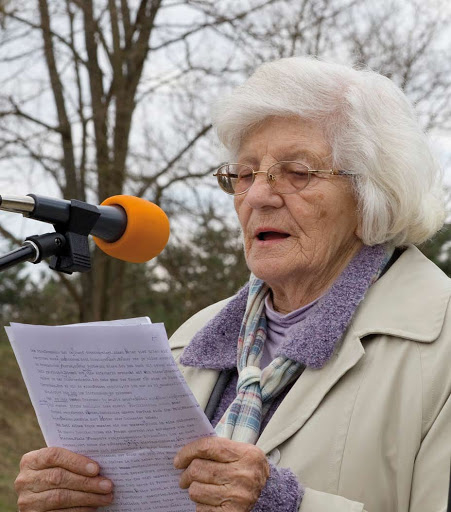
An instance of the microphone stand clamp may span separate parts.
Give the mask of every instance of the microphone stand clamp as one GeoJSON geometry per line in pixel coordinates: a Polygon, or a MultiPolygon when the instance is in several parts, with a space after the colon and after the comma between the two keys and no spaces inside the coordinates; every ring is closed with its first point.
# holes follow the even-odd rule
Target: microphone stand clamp
{"type": "MultiPolygon", "coordinates": [[[[55,232],[27,237],[21,248],[14,250],[0,258],[0,271],[24,261],[30,261],[35,264],[46,258],[51,257],[50,268],[60,272],[71,274],[75,272],[86,272],[91,269],[90,254],[88,240],[88,236],[100,215],[97,207],[78,200],[70,200],[70,218],[65,222],[54,224],[55,232]]],[[[40,204],[36,204],[37,209],[40,204]]]]}
{"type": "Polygon", "coordinates": [[[50,268],[64,273],[71,274],[74,272],[88,272],[91,268],[90,254],[88,240],[88,236],[92,229],[96,223],[100,213],[97,207],[84,202],[72,199],[71,204],[69,221],[63,225],[56,224],[54,225],[56,232],[64,236],[66,243],[55,254],[50,263],[50,268]]]}

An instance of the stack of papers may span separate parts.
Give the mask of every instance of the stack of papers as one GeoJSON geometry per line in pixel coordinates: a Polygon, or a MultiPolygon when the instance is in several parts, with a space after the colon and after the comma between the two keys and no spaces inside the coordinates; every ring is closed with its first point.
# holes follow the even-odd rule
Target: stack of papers
{"type": "Polygon", "coordinates": [[[178,483],[181,472],[173,468],[173,457],[182,446],[201,437],[215,435],[214,430],[189,389],[172,357],[163,324],[152,324],[147,317],[129,320],[49,327],[13,323],[6,329],[18,362],[47,445],[66,448],[94,459],[100,464],[102,475],[111,479],[115,485],[114,504],[106,508],[110,512],[134,512],[165,511],[191,512],[196,509],[186,490],[179,489],[178,483]]]}

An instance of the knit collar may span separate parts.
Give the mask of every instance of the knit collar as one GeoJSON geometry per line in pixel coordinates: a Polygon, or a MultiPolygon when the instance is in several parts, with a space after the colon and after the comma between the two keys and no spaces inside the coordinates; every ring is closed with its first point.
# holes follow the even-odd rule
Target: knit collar
{"type": "MultiPolygon", "coordinates": [[[[367,290],[380,270],[386,265],[392,253],[383,245],[363,247],[337,279],[327,293],[322,296],[311,313],[301,322],[289,328],[286,342],[280,347],[277,353],[313,369],[320,369],[326,364],[333,354],[353,316],[358,306],[363,299],[367,290]]],[[[226,306],[197,333],[183,352],[180,360],[183,365],[218,370],[235,368],[237,363],[237,341],[242,321],[246,308],[249,286],[245,285],[226,306]]]]}

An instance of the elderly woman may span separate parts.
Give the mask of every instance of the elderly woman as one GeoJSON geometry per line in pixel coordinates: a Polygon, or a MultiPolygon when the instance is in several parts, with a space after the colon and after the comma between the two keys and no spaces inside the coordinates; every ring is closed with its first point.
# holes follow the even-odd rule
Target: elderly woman
{"type": "MultiPolygon", "coordinates": [[[[216,109],[216,124],[220,139],[230,152],[230,162],[220,167],[216,174],[221,189],[234,196],[235,208],[242,228],[246,258],[251,274],[249,283],[232,298],[210,306],[186,322],[174,335],[170,342],[186,380],[215,427],[219,437],[199,440],[181,449],[173,464],[182,471],[180,485],[188,489],[197,511],[403,512],[434,512],[445,511],[451,447],[451,320],[449,316],[450,280],[414,247],[432,236],[442,225],[444,214],[437,167],[406,98],[391,81],[375,73],[304,58],[291,58],[265,64],[216,109]]],[[[111,482],[100,477],[96,463],[66,450],[45,449],[25,455],[17,484],[20,511],[68,509],[83,511],[111,502],[111,482]],[[49,467],[62,467],[56,482],[48,478],[49,467]]]]}

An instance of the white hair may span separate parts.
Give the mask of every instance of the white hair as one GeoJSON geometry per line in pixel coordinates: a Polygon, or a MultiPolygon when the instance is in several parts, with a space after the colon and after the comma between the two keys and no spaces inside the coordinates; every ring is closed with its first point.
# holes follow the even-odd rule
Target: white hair
{"type": "Polygon", "coordinates": [[[246,82],[234,90],[231,95],[217,102],[213,113],[214,123],[220,140],[231,154],[236,154],[243,138],[253,127],[270,117],[296,117],[318,123],[331,149],[332,165],[336,168],[352,170],[360,174],[353,179],[360,216],[360,229],[362,240],[367,246],[391,241],[396,247],[409,243],[420,244],[435,234],[443,224],[445,216],[441,169],[430,150],[426,136],[420,127],[412,107],[403,92],[389,79],[373,71],[324,62],[311,57],[293,57],[270,62],[260,66],[246,82]]]}

